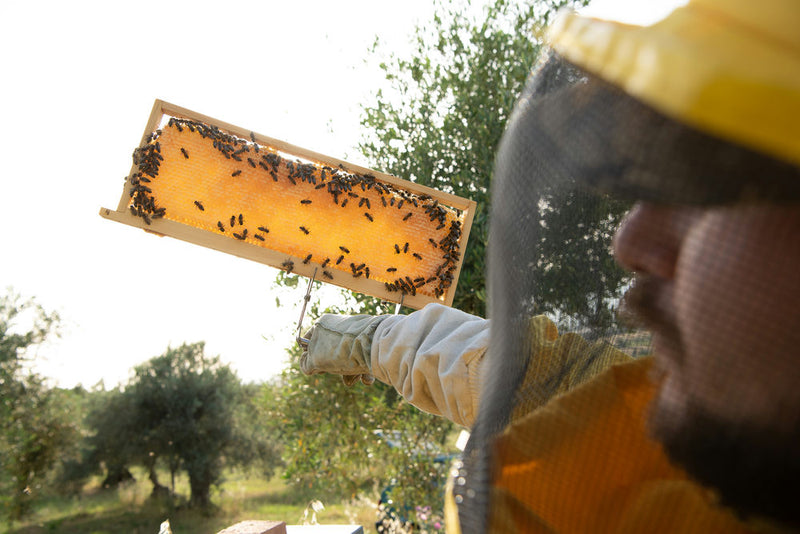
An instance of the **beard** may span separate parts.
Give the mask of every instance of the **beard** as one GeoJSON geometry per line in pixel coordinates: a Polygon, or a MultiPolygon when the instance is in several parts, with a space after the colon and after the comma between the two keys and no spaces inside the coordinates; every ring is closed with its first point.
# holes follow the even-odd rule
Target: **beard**
{"type": "Polygon", "coordinates": [[[648,426],[653,437],[662,444],[668,456],[701,484],[716,490],[721,504],[730,507],[741,518],[768,518],[795,528],[800,528],[800,512],[795,491],[800,480],[800,455],[797,448],[800,443],[800,430],[796,425],[792,431],[782,432],[768,426],[723,420],[689,400],[679,417],[673,411],[656,402],[652,405],[648,426]]]}
{"type": "MultiPolygon", "coordinates": [[[[800,424],[791,425],[789,430],[780,429],[775,425],[726,420],[706,410],[687,390],[678,404],[665,398],[663,381],[659,393],[650,408],[648,427],[653,438],[662,444],[668,457],[704,486],[716,490],[720,503],[731,508],[742,520],[757,517],[768,518],[791,527],[800,528],[800,508],[797,504],[796,489],[800,476],[800,424]]],[[[665,281],[651,276],[637,276],[637,280],[624,299],[621,317],[653,332],[656,341],[656,373],[666,380],[679,378],[670,376],[669,368],[679,368],[685,357],[683,342],[670,308],[665,303],[665,295],[669,288],[665,281]],[[669,363],[659,362],[659,351],[662,360],[667,359],[669,363]]]]}

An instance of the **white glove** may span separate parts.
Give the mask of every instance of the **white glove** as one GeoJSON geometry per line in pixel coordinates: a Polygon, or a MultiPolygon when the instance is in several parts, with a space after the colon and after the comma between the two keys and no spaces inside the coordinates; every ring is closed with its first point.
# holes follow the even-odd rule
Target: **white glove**
{"type": "Polygon", "coordinates": [[[309,339],[308,346],[301,356],[300,365],[302,372],[308,375],[324,373],[339,374],[346,385],[351,386],[359,380],[368,386],[374,382],[372,374],[370,358],[373,336],[378,325],[389,316],[376,316],[364,315],[346,316],[325,314],[304,337],[309,339]]]}

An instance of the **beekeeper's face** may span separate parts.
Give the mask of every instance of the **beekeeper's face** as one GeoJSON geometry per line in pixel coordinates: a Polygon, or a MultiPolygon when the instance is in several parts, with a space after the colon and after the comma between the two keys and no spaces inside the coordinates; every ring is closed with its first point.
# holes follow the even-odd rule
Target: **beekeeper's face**
{"type": "Polygon", "coordinates": [[[630,293],[629,306],[654,333],[654,350],[660,386],[651,414],[651,428],[670,454],[700,480],[719,488],[725,501],[743,507],[738,501],[769,500],[752,506],[752,512],[765,513],[764,506],[782,506],[752,478],[762,476],[764,486],[782,487],[781,480],[797,480],[800,475],[800,452],[796,452],[800,437],[800,208],[767,205],[705,208],[672,207],[638,204],[620,227],[615,240],[615,254],[620,264],[636,272],[640,284],[630,293]]]}

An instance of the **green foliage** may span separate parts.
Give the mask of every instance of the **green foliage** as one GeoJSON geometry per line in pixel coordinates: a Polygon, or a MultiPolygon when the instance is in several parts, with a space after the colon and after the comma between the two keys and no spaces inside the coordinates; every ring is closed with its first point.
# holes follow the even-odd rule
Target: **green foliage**
{"type": "Polygon", "coordinates": [[[32,300],[24,301],[10,290],[0,300],[0,450],[4,451],[0,457],[0,511],[10,521],[18,520],[28,513],[35,499],[41,494],[46,476],[55,466],[60,454],[70,451],[78,437],[78,430],[70,418],[67,404],[60,402],[58,391],[48,388],[41,377],[29,370],[30,349],[42,343],[57,332],[59,318],[57,314],[47,312],[32,300]]]}
{"type": "MultiPolygon", "coordinates": [[[[327,495],[339,495],[344,498],[352,498],[363,492],[388,486],[393,479],[405,483],[410,476],[415,483],[405,486],[395,494],[397,498],[428,505],[440,502],[443,479],[431,484],[418,484],[420,477],[441,470],[434,461],[435,451],[418,452],[421,446],[435,444],[438,450],[446,450],[446,438],[452,434],[453,425],[444,419],[421,412],[403,400],[394,389],[378,382],[370,386],[359,384],[352,387],[345,386],[338,375],[304,375],[297,364],[301,349],[295,346],[289,351],[294,363],[283,372],[280,384],[263,386],[262,407],[278,425],[284,442],[285,478],[302,494],[325,501],[327,495]],[[399,436],[392,445],[387,444],[381,435],[399,436]]],[[[312,305],[309,313],[312,321],[319,317],[318,305],[312,305]]],[[[340,313],[344,310],[328,308],[326,313],[340,313]]]]}
{"type": "Polygon", "coordinates": [[[85,454],[80,468],[76,465],[71,471],[73,477],[70,481],[76,485],[84,482],[91,475],[102,471],[106,474],[101,486],[106,489],[115,488],[132,477],[128,468],[132,465],[145,463],[146,453],[141,446],[138,433],[133,416],[135,408],[133,396],[124,394],[121,389],[101,390],[92,392],[85,424],[91,432],[85,441],[85,454]]]}
{"type": "Polygon", "coordinates": [[[623,217],[631,207],[629,202],[570,191],[545,196],[539,207],[539,215],[543,230],[538,245],[542,259],[531,270],[538,281],[532,313],[546,313],[556,318],[560,328],[574,329],[587,328],[595,332],[614,326],[616,321],[613,309],[631,275],[619,266],[613,256],[611,245],[613,236],[623,217]]]}
{"type": "Polygon", "coordinates": [[[279,462],[280,455],[277,444],[264,426],[259,424],[258,406],[253,402],[255,388],[243,386],[234,372],[217,357],[207,357],[204,352],[203,342],[168,348],[165,353],[135,368],[135,375],[125,389],[99,394],[88,417],[88,425],[93,429],[87,462],[92,467],[104,466],[106,470],[105,486],[112,486],[124,479],[129,465],[142,465],[147,469],[154,495],[170,493],[158,478],[156,466],[161,462],[170,470],[172,491],[178,470],[187,471],[191,492],[190,505],[203,509],[211,507],[211,487],[220,483],[224,467],[255,467],[266,477],[271,476],[279,462]]]}
{"type": "MultiPolygon", "coordinates": [[[[478,204],[454,302],[455,307],[476,315],[486,316],[485,270],[490,178],[493,170],[495,154],[509,115],[540,52],[540,29],[546,26],[557,9],[566,5],[589,3],[562,0],[519,3],[497,0],[483,10],[482,17],[471,18],[468,14],[475,11],[468,2],[455,1],[439,5],[431,24],[417,27],[412,55],[406,59],[392,54],[380,64],[389,87],[376,93],[375,103],[363,107],[362,125],[368,133],[359,145],[360,152],[377,168],[431,187],[475,200],[478,204]]],[[[378,41],[373,53],[380,50],[378,41]]]]}
{"type": "MultiPolygon", "coordinates": [[[[286,464],[285,476],[297,489],[310,497],[324,499],[328,494],[354,498],[357,494],[387,485],[394,479],[411,476],[415,473],[428,473],[436,469],[432,464],[433,456],[419,456],[410,453],[416,443],[433,442],[441,446],[453,427],[445,420],[424,413],[406,403],[389,387],[379,383],[369,386],[359,385],[346,387],[339,377],[330,375],[306,376],[292,368],[285,371],[281,397],[269,399],[273,414],[281,423],[285,444],[284,460],[286,464]],[[376,433],[380,430],[402,435],[401,446],[392,448],[376,433]]],[[[419,485],[416,477],[401,497],[413,502],[429,504],[440,499],[441,485],[419,485]]]]}

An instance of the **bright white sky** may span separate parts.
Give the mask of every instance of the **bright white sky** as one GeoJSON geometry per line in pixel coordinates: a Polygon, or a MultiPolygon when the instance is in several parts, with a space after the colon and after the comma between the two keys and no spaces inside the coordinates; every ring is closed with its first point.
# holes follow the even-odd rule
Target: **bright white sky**
{"type": "MultiPolygon", "coordinates": [[[[432,11],[430,0],[247,1],[223,2],[148,0],[117,2],[6,0],[0,3],[0,65],[3,81],[0,91],[0,154],[2,161],[0,200],[0,292],[7,286],[63,317],[63,335],[38,350],[36,370],[66,388],[80,383],[89,388],[102,379],[109,388],[127,380],[133,367],[184,342],[206,341],[206,353],[221,356],[246,381],[261,381],[275,375],[286,365],[284,348],[292,343],[304,287],[293,291],[274,287],[275,269],[168,238],[161,238],[100,218],[99,207],[115,208],[131,165],[131,152],[140,140],[154,100],[159,98],[248,129],[354,163],[363,163],[354,148],[359,140],[359,107],[383,81],[376,62],[365,62],[368,48],[378,34],[388,49],[403,54],[416,23],[427,20],[432,11]]],[[[591,15],[645,24],[664,16],[679,0],[598,0],[586,11],[591,15]]],[[[339,300],[334,291],[324,298],[339,300]]]]}

